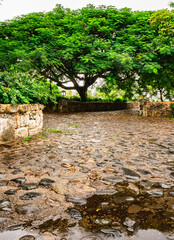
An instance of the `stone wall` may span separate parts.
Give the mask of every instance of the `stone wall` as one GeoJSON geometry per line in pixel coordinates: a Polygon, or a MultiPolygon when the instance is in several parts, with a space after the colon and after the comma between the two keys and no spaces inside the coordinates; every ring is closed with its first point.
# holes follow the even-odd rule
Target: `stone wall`
{"type": "Polygon", "coordinates": [[[0,143],[14,140],[18,138],[26,138],[26,137],[34,135],[40,132],[43,126],[43,115],[42,111],[44,107],[43,105],[33,104],[16,105],[8,104],[0,104],[0,143]]]}
{"type": "Polygon", "coordinates": [[[107,111],[111,111],[129,109],[139,109],[139,102],[121,103],[123,102],[85,102],[71,101],[64,99],[60,99],[59,102],[57,110],[59,112],[88,112],[107,111]]]}
{"type": "Polygon", "coordinates": [[[141,116],[150,117],[171,117],[171,110],[170,106],[172,102],[151,102],[148,100],[142,100],[140,104],[140,114],[141,116]]]}

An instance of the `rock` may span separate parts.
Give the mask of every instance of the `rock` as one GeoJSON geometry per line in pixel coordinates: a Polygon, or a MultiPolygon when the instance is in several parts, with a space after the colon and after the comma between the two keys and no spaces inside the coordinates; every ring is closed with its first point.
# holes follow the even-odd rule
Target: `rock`
{"type": "Polygon", "coordinates": [[[120,204],[118,203],[128,202],[126,201],[130,202],[128,201],[134,201],[134,198],[130,196],[116,196],[113,198],[114,202],[120,204]]]}
{"type": "Polygon", "coordinates": [[[70,197],[66,198],[67,203],[68,202],[71,202],[76,205],[85,205],[87,202],[87,200],[83,198],[77,197],[70,197]]]}
{"type": "Polygon", "coordinates": [[[132,205],[128,208],[128,213],[137,213],[141,211],[142,207],[138,205],[134,204],[132,205]]]}
{"type": "Polygon", "coordinates": [[[146,192],[149,193],[147,194],[157,197],[162,197],[163,195],[163,190],[151,190],[146,192]]]}
{"type": "Polygon", "coordinates": [[[172,192],[168,193],[172,196],[174,196],[174,192],[172,192]]]}
{"type": "Polygon", "coordinates": [[[97,166],[102,167],[106,166],[106,162],[99,162],[98,161],[97,166]]]}
{"type": "Polygon", "coordinates": [[[150,188],[154,185],[153,184],[152,182],[140,182],[140,185],[144,187],[144,188],[148,190],[148,189],[152,189],[150,188]]]}
{"type": "Polygon", "coordinates": [[[4,200],[0,201],[0,211],[9,211],[10,213],[11,209],[11,204],[9,200],[4,200]]]}
{"type": "Polygon", "coordinates": [[[152,173],[150,171],[142,169],[139,169],[141,170],[137,170],[144,175],[151,175],[152,173]]]}
{"type": "Polygon", "coordinates": [[[40,211],[40,210],[37,206],[33,205],[22,205],[24,206],[19,206],[15,209],[18,214],[24,214],[22,215],[34,213],[40,211]]]}
{"type": "Polygon", "coordinates": [[[18,240],[35,240],[35,237],[31,235],[26,235],[22,237],[18,240]]]}
{"type": "Polygon", "coordinates": [[[16,195],[17,191],[18,190],[12,189],[5,191],[4,194],[9,195],[16,195]]]}
{"type": "Polygon", "coordinates": [[[112,223],[112,220],[107,218],[100,218],[102,219],[97,218],[93,220],[94,223],[98,225],[108,225],[112,223]]]}
{"type": "Polygon", "coordinates": [[[140,180],[140,175],[133,171],[133,170],[126,168],[122,168],[123,171],[126,178],[134,180],[138,180],[136,181],[140,180]]]}
{"type": "Polygon", "coordinates": [[[51,179],[45,178],[41,180],[39,184],[40,185],[45,186],[49,186],[53,184],[54,182],[55,184],[55,181],[51,179]]]}
{"type": "Polygon", "coordinates": [[[135,185],[133,183],[129,183],[128,187],[130,187],[128,188],[132,190],[137,194],[139,194],[139,188],[135,185]]]}
{"type": "Polygon", "coordinates": [[[111,229],[101,229],[100,231],[105,234],[107,234],[107,236],[121,238],[122,236],[121,232],[117,230],[111,229]]]}
{"type": "Polygon", "coordinates": [[[98,191],[94,194],[97,195],[113,195],[117,193],[118,191],[114,189],[105,189],[98,191]]]}
{"type": "Polygon", "coordinates": [[[113,183],[116,183],[123,182],[123,179],[113,176],[109,176],[104,178],[101,180],[113,183]]]}
{"type": "Polygon", "coordinates": [[[127,230],[131,232],[135,231],[134,230],[134,226],[136,222],[133,220],[127,217],[126,216],[125,222],[124,220],[123,225],[127,226],[127,230]]]}
{"type": "Polygon", "coordinates": [[[8,175],[5,173],[1,172],[0,175],[0,179],[4,178],[8,175]]]}
{"type": "Polygon", "coordinates": [[[70,163],[66,162],[68,163],[64,162],[61,164],[62,167],[67,168],[71,168],[75,166],[73,163],[70,163]]]}
{"type": "Polygon", "coordinates": [[[19,169],[17,169],[13,171],[12,174],[17,175],[22,173],[24,172],[19,169]]]}
{"type": "Polygon", "coordinates": [[[24,184],[26,180],[25,178],[14,178],[16,179],[11,179],[11,181],[12,181],[19,184],[24,184]]]}
{"type": "Polygon", "coordinates": [[[169,183],[162,183],[160,184],[162,188],[167,189],[169,189],[174,186],[173,184],[169,183]]]}
{"type": "Polygon", "coordinates": [[[21,200],[31,200],[36,199],[40,197],[41,197],[42,194],[37,192],[30,192],[28,193],[27,193],[21,196],[20,197],[21,200]]]}
{"type": "Polygon", "coordinates": [[[171,178],[174,178],[174,172],[173,172],[171,173],[170,174],[171,178]]]}
{"type": "Polygon", "coordinates": [[[83,173],[87,173],[91,170],[89,168],[85,167],[84,167],[79,170],[79,171],[83,173]]]}
{"type": "Polygon", "coordinates": [[[81,220],[82,219],[82,215],[80,211],[73,208],[71,209],[70,209],[69,213],[71,217],[77,220],[81,220]]]}
{"type": "Polygon", "coordinates": [[[37,189],[38,187],[36,184],[32,183],[24,183],[26,184],[19,185],[19,188],[23,190],[28,190],[37,189]]]}
{"type": "Polygon", "coordinates": [[[0,186],[7,186],[8,185],[8,181],[6,180],[0,180],[0,186]]]}

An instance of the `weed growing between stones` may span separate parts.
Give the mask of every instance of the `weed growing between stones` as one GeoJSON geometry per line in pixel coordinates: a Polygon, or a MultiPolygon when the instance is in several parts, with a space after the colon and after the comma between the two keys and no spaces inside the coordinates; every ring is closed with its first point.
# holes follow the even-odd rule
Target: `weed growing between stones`
{"type": "Polygon", "coordinates": [[[22,142],[29,141],[33,138],[31,137],[27,137],[21,141],[24,141],[22,142]]]}

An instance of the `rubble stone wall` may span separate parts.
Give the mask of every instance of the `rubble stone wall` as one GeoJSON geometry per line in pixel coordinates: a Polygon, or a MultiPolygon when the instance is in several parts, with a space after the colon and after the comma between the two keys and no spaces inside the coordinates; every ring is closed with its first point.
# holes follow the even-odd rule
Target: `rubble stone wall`
{"type": "Polygon", "coordinates": [[[8,104],[0,104],[0,143],[14,140],[18,138],[26,138],[26,137],[34,135],[38,133],[42,130],[43,124],[43,113],[42,111],[44,107],[43,105],[33,104],[16,105],[8,104]]]}
{"type": "Polygon", "coordinates": [[[170,107],[172,103],[173,102],[151,102],[148,100],[142,100],[140,104],[140,114],[141,116],[150,117],[171,117],[171,111],[172,111],[170,107]]]}
{"type": "Polygon", "coordinates": [[[60,112],[89,112],[108,111],[123,110],[128,109],[139,109],[139,102],[132,102],[128,103],[124,102],[85,102],[71,101],[64,99],[60,99],[58,104],[58,108],[57,111],[60,112]]]}

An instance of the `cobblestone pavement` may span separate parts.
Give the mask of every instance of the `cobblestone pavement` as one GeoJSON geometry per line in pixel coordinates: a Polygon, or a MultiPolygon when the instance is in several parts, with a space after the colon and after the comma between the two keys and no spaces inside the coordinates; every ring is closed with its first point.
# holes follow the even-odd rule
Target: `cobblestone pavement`
{"type": "Polygon", "coordinates": [[[0,146],[0,225],[1,229],[0,240],[55,240],[65,239],[70,240],[98,240],[111,239],[152,240],[174,239],[174,234],[172,230],[174,226],[174,121],[169,119],[151,118],[144,118],[127,111],[119,111],[115,112],[82,113],[70,114],[44,114],[44,131],[38,136],[32,137],[30,141],[24,141],[20,140],[0,146]]]}

